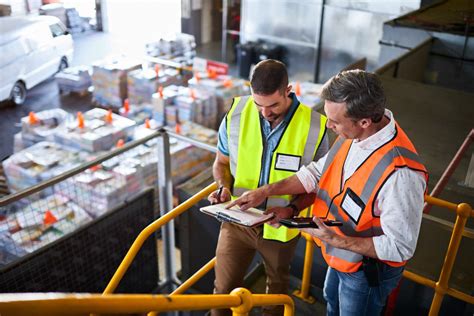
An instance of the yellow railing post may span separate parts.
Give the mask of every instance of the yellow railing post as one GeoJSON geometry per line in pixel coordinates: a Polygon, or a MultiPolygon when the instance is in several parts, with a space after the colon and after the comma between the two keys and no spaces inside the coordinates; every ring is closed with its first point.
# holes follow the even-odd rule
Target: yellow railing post
{"type": "Polygon", "coordinates": [[[444,295],[448,292],[448,284],[451,274],[462,237],[462,233],[467,222],[467,218],[471,216],[472,209],[470,205],[465,203],[460,203],[457,208],[457,216],[456,220],[446,255],[444,263],[441,270],[440,277],[435,287],[435,293],[429,313],[429,316],[433,316],[438,315],[444,295]]]}
{"type": "Polygon", "coordinates": [[[253,306],[252,293],[248,290],[244,288],[236,288],[230,293],[231,295],[239,297],[241,301],[240,305],[235,307],[231,307],[232,313],[233,311],[233,316],[247,316],[249,311],[251,310],[253,306]]]}
{"type": "Polygon", "coordinates": [[[314,242],[312,238],[309,234],[303,233],[302,232],[302,236],[306,239],[306,245],[304,262],[303,273],[302,277],[301,290],[294,290],[293,295],[306,302],[312,304],[316,302],[315,298],[309,295],[310,280],[313,261],[314,246],[314,242]]]}

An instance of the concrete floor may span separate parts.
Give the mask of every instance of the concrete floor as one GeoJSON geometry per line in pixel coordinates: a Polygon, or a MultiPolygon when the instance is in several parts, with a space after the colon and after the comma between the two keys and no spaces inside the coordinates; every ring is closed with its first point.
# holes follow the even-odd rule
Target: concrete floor
{"type": "MultiPolygon", "coordinates": [[[[470,131],[473,127],[474,109],[473,104],[474,94],[427,85],[415,82],[385,78],[383,80],[388,98],[388,106],[394,113],[396,119],[408,134],[415,144],[430,173],[429,191],[431,190],[470,131]]],[[[20,107],[11,107],[4,103],[0,104],[0,161],[12,154],[13,146],[13,135],[20,130],[18,124],[21,117],[25,116],[31,111],[40,111],[46,109],[60,107],[70,112],[85,111],[91,107],[91,96],[60,95],[55,81],[51,78],[29,91],[26,104],[20,107]]],[[[425,218],[417,251],[415,257],[410,263],[410,268],[432,278],[437,278],[449,239],[450,230],[444,226],[436,225],[425,218]]],[[[75,39],[75,59],[71,65],[88,64],[109,55],[126,53],[130,55],[140,55],[142,46],[110,34],[94,33],[87,36],[81,35],[75,39]]],[[[453,286],[469,293],[474,293],[474,278],[471,265],[473,245],[473,239],[464,238],[460,248],[460,254],[453,273],[453,286]]],[[[462,186],[474,148],[471,148],[452,177],[441,197],[456,203],[466,202],[474,206],[474,189],[462,186]]],[[[220,43],[213,44],[198,48],[198,55],[214,59],[220,59],[220,43]]],[[[430,214],[453,223],[456,218],[452,212],[434,208],[430,214]]],[[[468,223],[468,227],[474,228],[472,218],[468,223]]]]}

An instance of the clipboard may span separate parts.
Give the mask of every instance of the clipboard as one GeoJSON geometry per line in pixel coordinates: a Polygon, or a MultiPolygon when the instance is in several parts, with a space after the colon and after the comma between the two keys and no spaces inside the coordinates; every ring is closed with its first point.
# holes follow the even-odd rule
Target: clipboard
{"type": "Polygon", "coordinates": [[[200,211],[206,214],[214,217],[218,220],[222,222],[228,222],[239,225],[247,227],[255,227],[262,224],[267,221],[273,218],[274,214],[263,214],[263,211],[255,208],[251,208],[245,211],[241,211],[239,207],[235,206],[230,209],[225,209],[226,205],[231,202],[226,202],[219,204],[211,205],[204,207],[200,208],[200,211]]]}

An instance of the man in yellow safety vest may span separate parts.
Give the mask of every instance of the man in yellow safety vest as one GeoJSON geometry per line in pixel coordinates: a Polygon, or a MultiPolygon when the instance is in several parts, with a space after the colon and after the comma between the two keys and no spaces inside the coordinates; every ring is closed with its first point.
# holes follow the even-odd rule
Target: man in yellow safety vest
{"type": "MultiPolygon", "coordinates": [[[[300,167],[324,156],[328,149],[328,143],[326,133],[326,117],[300,103],[289,84],[287,71],[284,64],[275,60],[265,60],[256,65],[251,75],[251,83],[252,95],[234,98],[232,105],[219,128],[218,150],[213,167],[213,175],[221,189],[209,195],[209,201],[214,203],[227,201],[237,198],[247,191],[255,189],[266,184],[273,183],[295,174],[300,167]]],[[[263,257],[267,278],[267,293],[280,293],[287,294],[289,279],[289,265],[294,254],[299,234],[298,230],[281,227],[277,228],[267,224],[252,228],[248,228],[224,222],[221,226],[216,252],[215,279],[215,294],[226,294],[234,289],[243,285],[244,276],[256,252],[263,257]]],[[[300,213],[292,202],[303,200],[312,202],[315,194],[303,194],[299,196],[284,195],[267,197],[260,206],[268,212],[295,214],[300,213]]],[[[264,315],[282,315],[282,307],[268,306],[264,310],[264,315]]],[[[211,315],[221,315],[230,314],[230,310],[213,310],[211,315]]]]}

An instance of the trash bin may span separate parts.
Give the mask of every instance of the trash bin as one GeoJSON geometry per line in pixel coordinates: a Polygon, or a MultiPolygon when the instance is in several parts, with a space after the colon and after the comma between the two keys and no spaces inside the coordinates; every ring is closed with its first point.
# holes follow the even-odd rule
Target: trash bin
{"type": "Polygon", "coordinates": [[[237,64],[239,71],[239,76],[245,79],[249,79],[250,69],[251,65],[256,62],[255,53],[255,42],[246,42],[248,43],[238,44],[237,47],[237,64]]]}
{"type": "Polygon", "coordinates": [[[256,62],[259,62],[263,60],[270,59],[275,59],[284,62],[284,47],[280,45],[268,43],[261,41],[255,46],[255,50],[256,62]]]}

